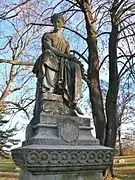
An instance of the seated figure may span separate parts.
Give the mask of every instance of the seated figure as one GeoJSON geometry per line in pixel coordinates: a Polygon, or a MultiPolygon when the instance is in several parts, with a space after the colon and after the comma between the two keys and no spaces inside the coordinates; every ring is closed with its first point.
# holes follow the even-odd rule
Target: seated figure
{"type": "Polygon", "coordinates": [[[40,89],[40,93],[45,93],[60,94],[64,97],[63,98],[69,107],[75,109],[79,114],[83,114],[80,109],[77,105],[77,101],[79,100],[81,96],[82,76],[81,69],[81,65],[77,59],[70,53],[69,48],[69,44],[68,42],[63,35],[61,35],[60,31],[64,24],[64,18],[61,14],[57,13],[58,14],[54,14],[51,18],[51,21],[54,27],[54,29],[52,32],[48,32],[43,35],[42,40],[42,53],[37,60],[35,64],[33,69],[33,73],[35,73],[38,79],[38,89],[40,89]]]}

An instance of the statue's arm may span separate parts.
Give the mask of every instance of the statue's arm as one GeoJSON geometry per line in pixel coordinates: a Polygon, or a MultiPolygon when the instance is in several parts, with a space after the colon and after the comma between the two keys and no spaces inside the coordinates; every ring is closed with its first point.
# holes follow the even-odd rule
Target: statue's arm
{"type": "Polygon", "coordinates": [[[66,50],[66,55],[67,53],[68,57],[70,60],[75,62],[79,64],[81,69],[81,74],[84,75],[84,67],[82,63],[76,58],[74,54],[71,54],[69,44],[69,42],[66,50]]]}
{"type": "Polygon", "coordinates": [[[35,76],[38,77],[38,73],[39,69],[38,66],[39,68],[39,59],[41,58],[41,54],[36,61],[33,67],[32,72],[37,75],[35,76]]]}
{"type": "Polygon", "coordinates": [[[68,59],[73,61],[78,62],[78,60],[75,56],[74,54],[71,54],[70,49],[69,43],[67,43],[67,45],[66,52],[64,52],[68,55],[68,59]]]}
{"type": "Polygon", "coordinates": [[[60,51],[56,48],[52,46],[50,41],[45,38],[44,38],[43,42],[44,44],[44,48],[45,50],[48,49],[52,51],[56,56],[62,57],[66,57],[67,58],[68,57],[67,54],[65,54],[60,51]]]}

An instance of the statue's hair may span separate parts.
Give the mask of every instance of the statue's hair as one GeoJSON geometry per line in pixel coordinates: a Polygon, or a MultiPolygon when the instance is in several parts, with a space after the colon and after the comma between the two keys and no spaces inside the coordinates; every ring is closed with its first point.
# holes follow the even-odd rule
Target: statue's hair
{"type": "Polygon", "coordinates": [[[63,25],[65,23],[64,16],[63,15],[59,13],[55,13],[51,18],[51,22],[53,25],[53,21],[56,19],[61,19],[63,21],[63,25]]]}

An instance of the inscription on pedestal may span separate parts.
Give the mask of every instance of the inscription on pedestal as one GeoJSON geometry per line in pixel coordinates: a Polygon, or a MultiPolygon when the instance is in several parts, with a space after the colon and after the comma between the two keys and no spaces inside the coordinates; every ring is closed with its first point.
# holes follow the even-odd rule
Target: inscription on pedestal
{"type": "Polygon", "coordinates": [[[70,122],[66,122],[68,123],[61,123],[59,126],[59,134],[60,138],[66,142],[70,143],[77,140],[79,136],[79,128],[77,124],[70,122]]]}

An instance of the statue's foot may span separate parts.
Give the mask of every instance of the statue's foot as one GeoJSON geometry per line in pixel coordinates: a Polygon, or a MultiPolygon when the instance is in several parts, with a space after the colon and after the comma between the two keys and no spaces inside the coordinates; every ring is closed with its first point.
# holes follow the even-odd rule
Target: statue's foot
{"type": "Polygon", "coordinates": [[[81,109],[77,104],[73,104],[72,106],[71,104],[71,107],[74,111],[75,109],[77,113],[83,115],[84,115],[81,109]]]}
{"type": "Polygon", "coordinates": [[[54,88],[50,88],[47,92],[53,94],[54,92],[54,88]]]}
{"type": "Polygon", "coordinates": [[[42,93],[46,93],[49,89],[44,86],[42,86],[42,93]]]}
{"type": "Polygon", "coordinates": [[[79,109],[81,108],[76,105],[74,108],[77,112],[79,114],[83,115],[83,113],[81,109],[79,109]]]}
{"type": "Polygon", "coordinates": [[[54,92],[54,88],[53,87],[51,88],[50,89],[43,85],[42,88],[42,92],[45,93],[49,93],[53,94],[54,92]]]}

